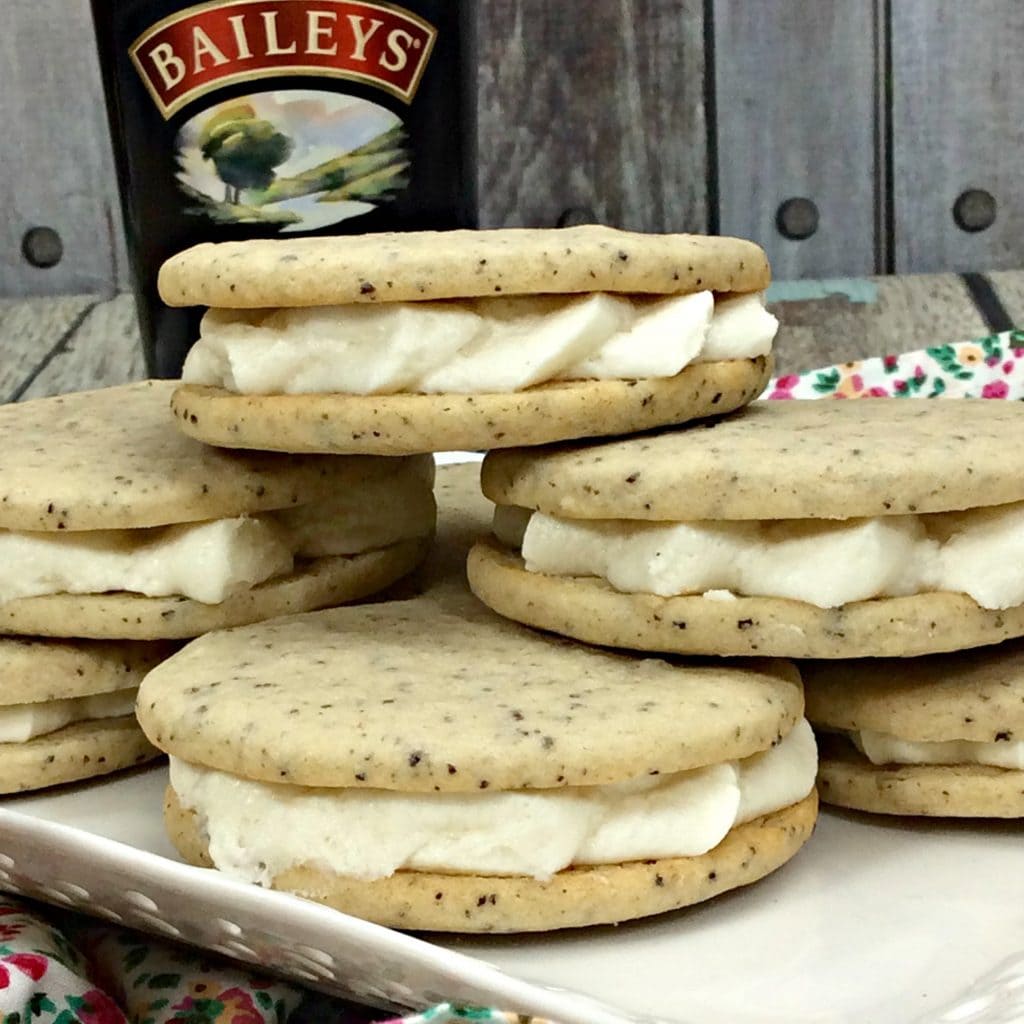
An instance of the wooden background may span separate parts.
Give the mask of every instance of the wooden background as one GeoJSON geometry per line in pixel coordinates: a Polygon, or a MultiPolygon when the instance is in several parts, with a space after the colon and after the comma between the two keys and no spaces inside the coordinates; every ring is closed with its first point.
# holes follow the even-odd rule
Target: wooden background
{"type": "MultiPolygon", "coordinates": [[[[1024,59],[1023,0],[591,0],[576,5],[537,0],[477,0],[481,27],[479,91],[481,218],[483,225],[553,224],[569,209],[581,209],[609,223],[637,229],[719,231],[753,237],[768,248],[778,279],[1024,267],[1024,59]],[[957,197],[970,188],[986,190],[996,201],[996,220],[984,231],[969,233],[956,225],[952,212],[957,197]],[[779,204],[796,197],[812,200],[818,210],[819,228],[805,240],[785,239],[775,223],[779,204]]],[[[0,295],[73,293],[110,294],[127,283],[115,191],[87,0],[0,0],[6,18],[0,38],[0,203],[0,295]],[[32,267],[21,252],[26,231],[43,225],[59,232],[64,258],[50,270],[32,267]]]]}

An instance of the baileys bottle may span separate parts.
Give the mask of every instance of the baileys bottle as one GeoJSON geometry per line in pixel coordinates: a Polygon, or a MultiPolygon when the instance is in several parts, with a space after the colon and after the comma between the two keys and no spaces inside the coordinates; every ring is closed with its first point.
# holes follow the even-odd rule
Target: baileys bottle
{"type": "Polygon", "coordinates": [[[176,376],[197,332],[198,311],[164,308],[156,293],[157,271],[164,260],[195,242],[473,226],[475,215],[475,68],[473,56],[473,0],[212,0],[191,4],[178,0],[92,0],[136,295],[148,370],[154,376],[176,376]]]}

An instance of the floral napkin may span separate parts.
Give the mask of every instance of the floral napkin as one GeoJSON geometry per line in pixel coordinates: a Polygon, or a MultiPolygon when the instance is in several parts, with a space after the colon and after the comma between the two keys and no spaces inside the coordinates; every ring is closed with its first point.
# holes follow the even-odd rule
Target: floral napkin
{"type": "Polygon", "coordinates": [[[770,383],[763,397],[773,399],[892,397],[1021,399],[1024,395],[1024,330],[1015,330],[964,343],[940,345],[902,354],[847,363],[803,373],[779,376],[770,383]]]}
{"type": "MultiPolygon", "coordinates": [[[[297,986],[258,975],[218,957],[115,926],[99,923],[0,895],[0,1020],[5,1024],[276,1024],[329,1021],[333,1024],[367,1024],[384,1021],[388,1014],[322,996],[309,997],[297,986]]],[[[444,1004],[389,1024],[451,1024],[468,1021],[507,1024],[548,1024],[540,1019],[493,1010],[444,1004]]]]}
{"type": "MultiPolygon", "coordinates": [[[[328,1021],[338,1024],[368,1024],[382,1021],[382,1013],[321,996],[307,997],[298,986],[261,977],[213,956],[109,925],[102,925],[0,896],[0,1012],[3,1024],[277,1024],[328,1021]]],[[[913,352],[776,377],[763,397],[773,399],[859,398],[863,397],[1024,399],[1024,331],[1012,331],[965,343],[936,346],[913,352]]],[[[468,1021],[502,1024],[550,1024],[539,1019],[490,1009],[442,1005],[389,1024],[451,1024],[468,1021]]]]}

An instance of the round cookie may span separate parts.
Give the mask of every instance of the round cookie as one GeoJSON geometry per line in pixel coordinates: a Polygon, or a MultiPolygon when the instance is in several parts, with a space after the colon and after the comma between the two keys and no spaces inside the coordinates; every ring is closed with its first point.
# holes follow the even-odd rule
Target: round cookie
{"type": "Polygon", "coordinates": [[[756,403],[738,414],[693,429],[591,444],[566,445],[539,451],[501,451],[487,457],[482,473],[482,490],[494,502],[528,507],[572,519],[616,518],[657,521],[796,519],[839,519],[955,510],[1024,501],[1024,407],[1019,403],[969,399],[953,402],[911,402],[864,398],[857,401],[777,401],[756,403]]]}
{"type": "Polygon", "coordinates": [[[169,405],[175,382],[150,381],[0,406],[0,529],[37,531],[70,531],[139,528],[230,517],[320,501],[341,489],[358,488],[368,480],[385,478],[399,469],[401,464],[369,458],[283,457],[278,454],[222,451],[199,444],[176,431],[169,405]]]}
{"type": "Polygon", "coordinates": [[[1024,771],[981,764],[874,764],[842,733],[869,730],[912,742],[1015,743],[1024,739],[1024,643],[1012,642],[981,651],[895,662],[890,660],[805,664],[804,671],[808,717],[821,733],[822,756],[818,779],[824,801],[862,810],[890,814],[969,817],[1024,817],[1024,771]]]}
{"type": "Polygon", "coordinates": [[[1024,739],[1024,642],[1016,641],[982,650],[905,661],[877,660],[862,662],[808,663],[802,667],[808,716],[813,724],[836,730],[868,729],[888,733],[910,741],[938,742],[948,740],[995,742],[1024,739]]]}
{"type": "Polygon", "coordinates": [[[161,752],[148,742],[133,716],[76,723],[55,732],[37,737],[24,743],[0,743],[0,793],[12,794],[90,778],[139,765],[161,756],[161,752]]]}
{"type": "MultiPolygon", "coordinates": [[[[677,664],[596,651],[516,627],[491,614],[461,616],[428,595],[418,600],[311,613],[205,636],[150,673],[139,695],[139,718],[153,743],[184,763],[318,796],[364,790],[454,798],[608,784],[740,759],[771,748],[791,731],[802,715],[801,687],[795,669],[787,663],[753,660],[741,666],[677,664]]],[[[708,854],[563,870],[545,884],[530,876],[451,875],[444,872],[403,870],[376,882],[359,881],[307,862],[276,873],[272,885],[396,927],[481,931],[535,930],[623,920],[684,906],[760,877],[792,856],[811,833],[817,803],[812,795],[733,828],[708,854]]],[[[209,865],[206,825],[172,789],[165,808],[169,833],[186,860],[209,865]]]]}
{"type": "Polygon", "coordinates": [[[657,771],[676,772],[764,751],[800,719],[804,700],[797,670],[787,662],[761,661],[742,667],[719,664],[692,666],[594,651],[560,639],[539,636],[495,618],[474,622],[422,600],[344,608],[284,618],[202,636],[148,674],[139,693],[138,716],[152,742],[182,760],[257,780],[307,786],[380,788],[414,792],[465,792],[605,784],[657,771]],[[680,741],[681,723],[686,723],[686,743],[680,741]],[[459,715],[458,729],[445,716],[459,715]]]}
{"type": "MultiPolygon", "coordinates": [[[[422,872],[399,872],[388,878],[363,882],[307,867],[293,868],[274,878],[273,886],[389,927],[410,930],[483,932],[534,932],[620,922],[679,909],[754,882],[782,866],[795,855],[812,834],[817,815],[817,794],[813,791],[804,801],[734,828],[716,848],[700,856],[570,868],[546,882],[527,877],[457,875],[422,872]]],[[[171,840],[188,862],[207,867],[214,866],[192,813],[182,808],[172,789],[167,790],[165,817],[171,840]]]]}
{"type": "Polygon", "coordinates": [[[177,645],[166,643],[152,643],[65,641],[27,637],[0,637],[0,707],[102,694],[139,685],[148,672],[177,649],[177,645]]]}
{"type": "Polygon", "coordinates": [[[489,607],[513,620],[601,646],[679,654],[839,659],[893,656],[903,658],[993,644],[1024,634],[1024,605],[998,612],[981,608],[965,594],[937,593],[856,602],[826,610],[805,602],[769,597],[724,597],[713,599],[698,595],[668,597],[620,592],[596,577],[569,577],[528,572],[520,555],[489,538],[478,541],[470,552],[467,571],[472,591],[489,607]]]}
{"type": "Polygon", "coordinates": [[[142,640],[191,638],[213,630],[262,621],[269,618],[355,601],[379,592],[414,569],[430,549],[429,537],[401,541],[386,547],[351,556],[327,556],[300,563],[295,572],[283,577],[276,577],[232,595],[217,604],[206,604],[184,597],[151,597],[123,592],[96,594],[55,594],[15,600],[0,605],[0,633],[61,637],[71,635],[85,638],[142,640]]]}
{"type": "Polygon", "coordinates": [[[340,245],[332,237],[200,244],[173,257],[160,269],[159,286],[162,299],[171,306],[203,305],[222,308],[263,308],[429,300],[507,295],[606,292],[674,294],[708,289],[719,292],[756,292],[766,288],[771,278],[765,253],[755,243],[733,238],[693,235],[656,235],[627,232],[595,224],[559,230],[507,229],[484,231],[416,232],[353,236],[340,245]]]}
{"type": "MultiPolygon", "coordinates": [[[[485,458],[481,481],[484,494],[496,503],[534,510],[572,522],[612,520],[626,524],[776,522],[785,519],[813,523],[976,509],[1024,500],[1024,406],[996,402],[916,403],[868,399],[856,402],[764,402],[700,427],[603,442],[492,452],[485,458]]],[[[529,573],[519,554],[487,539],[476,544],[468,563],[471,588],[487,604],[513,619],[592,643],[671,653],[829,658],[912,656],[996,643],[1024,634],[1024,605],[991,610],[963,593],[940,591],[853,601],[832,608],[778,596],[734,595],[724,591],[673,596],[618,591],[596,576],[529,573]]]]}
{"type": "Polygon", "coordinates": [[[295,395],[236,395],[222,388],[188,384],[180,386],[173,395],[172,408],[182,431],[209,444],[292,452],[364,453],[388,456],[446,450],[474,450],[537,445],[576,436],[631,433],[736,410],[761,394],[771,374],[771,359],[763,358],[691,364],[674,377],[633,381],[607,380],[556,382],[506,394],[401,394],[378,396],[331,394],[295,395]]]}
{"type": "MultiPolygon", "coordinates": [[[[26,638],[0,638],[0,716],[20,705],[41,705],[49,702],[103,695],[139,686],[146,673],[175,651],[174,644],[93,643],[86,641],[69,642],[26,638]]],[[[159,752],[147,742],[133,715],[80,721],[21,742],[0,742],[0,793],[15,793],[106,774],[159,756],[159,752]]]]}

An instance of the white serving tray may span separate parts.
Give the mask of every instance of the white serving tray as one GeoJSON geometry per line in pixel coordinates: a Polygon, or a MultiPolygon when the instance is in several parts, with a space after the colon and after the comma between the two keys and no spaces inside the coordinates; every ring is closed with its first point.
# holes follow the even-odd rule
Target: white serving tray
{"type": "Polygon", "coordinates": [[[375,926],[291,896],[243,884],[182,864],[164,836],[160,812],[167,769],[158,765],[108,780],[0,801],[0,887],[209,948],[246,962],[266,965],[312,986],[377,1005],[410,1008],[451,999],[546,1016],[564,1024],[633,1024],[652,1021],[692,1024],[1013,1024],[1024,1021],[1024,823],[894,821],[825,811],[813,840],[789,866],[755,885],[694,908],[629,925],[526,937],[413,937],[375,926]]]}

